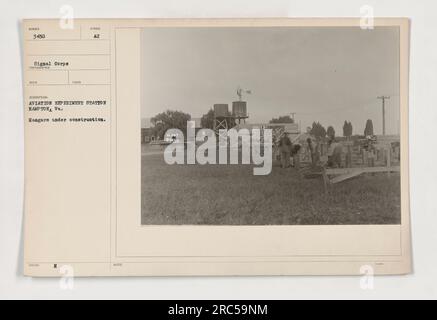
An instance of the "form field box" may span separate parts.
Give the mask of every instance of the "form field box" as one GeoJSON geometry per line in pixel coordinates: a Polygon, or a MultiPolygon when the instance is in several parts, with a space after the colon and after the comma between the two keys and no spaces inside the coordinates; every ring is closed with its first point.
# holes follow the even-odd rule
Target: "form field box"
{"type": "Polygon", "coordinates": [[[68,71],[27,71],[27,85],[63,85],[61,84],[68,85],[68,71]]]}
{"type": "Polygon", "coordinates": [[[69,71],[69,76],[70,84],[98,85],[100,84],[105,85],[110,84],[110,70],[82,70],[80,71],[69,71]]]}
{"type": "Polygon", "coordinates": [[[105,55],[109,54],[110,50],[110,42],[106,40],[92,41],[53,41],[48,40],[44,41],[26,41],[26,51],[27,55],[46,55],[49,51],[51,56],[56,55],[105,55]]]}

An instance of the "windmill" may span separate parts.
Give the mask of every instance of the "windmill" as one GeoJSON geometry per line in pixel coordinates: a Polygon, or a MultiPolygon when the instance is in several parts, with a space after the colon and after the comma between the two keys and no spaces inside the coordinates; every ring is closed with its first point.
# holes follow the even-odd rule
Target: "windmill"
{"type": "Polygon", "coordinates": [[[239,101],[242,101],[243,93],[248,94],[252,94],[252,91],[251,90],[247,90],[243,89],[239,86],[237,89],[237,94],[239,98],[239,101]]]}
{"type": "Polygon", "coordinates": [[[235,121],[239,123],[240,125],[242,118],[244,122],[248,118],[247,107],[247,102],[243,100],[243,94],[252,94],[252,91],[250,90],[243,89],[239,86],[237,89],[237,95],[239,99],[238,101],[234,101],[232,104],[232,116],[234,117],[235,121]]]}

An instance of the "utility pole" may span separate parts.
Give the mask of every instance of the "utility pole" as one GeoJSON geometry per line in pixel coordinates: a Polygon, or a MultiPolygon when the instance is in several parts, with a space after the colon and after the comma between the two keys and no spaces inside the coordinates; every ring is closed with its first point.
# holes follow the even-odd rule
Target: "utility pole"
{"type": "Polygon", "coordinates": [[[386,133],[385,120],[385,101],[386,99],[390,99],[390,96],[380,96],[376,98],[382,100],[382,115],[383,131],[383,135],[387,134],[386,133]]]}

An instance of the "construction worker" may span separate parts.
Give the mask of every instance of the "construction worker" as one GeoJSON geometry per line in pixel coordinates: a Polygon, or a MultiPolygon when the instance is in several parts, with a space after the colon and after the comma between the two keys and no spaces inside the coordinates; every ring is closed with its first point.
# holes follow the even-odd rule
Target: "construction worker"
{"type": "Polygon", "coordinates": [[[307,138],[307,141],[308,149],[310,153],[311,161],[311,163],[313,166],[317,164],[319,160],[317,156],[317,152],[316,147],[313,142],[311,138],[307,138]]]}
{"type": "Polygon", "coordinates": [[[281,157],[281,167],[284,168],[289,168],[290,166],[290,161],[292,144],[290,138],[289,138],[287,133],[284,133],[280,139],[279,142],[279,150],[281,157]]]}
{"type": "Polygon", "coordinates": [[[297,144],[292,144],[291,149],[291,154],[293,161],[293,167],[297,169],[300,169],[300,151],[302,147],[300,144],[296,143],[297,144]]]}

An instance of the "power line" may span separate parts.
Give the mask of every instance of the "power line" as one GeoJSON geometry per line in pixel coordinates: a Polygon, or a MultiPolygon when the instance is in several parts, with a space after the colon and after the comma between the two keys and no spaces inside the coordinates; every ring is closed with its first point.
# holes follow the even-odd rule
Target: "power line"
{"type": "Polygon", "coordinates": [[[391,96],[380,96],[376,98],[382,100],[382,117],[383,131],[383,135],[387,134],[386,133],[385,118],[385,101],[391,98],[389,97],[391,96]]]}

